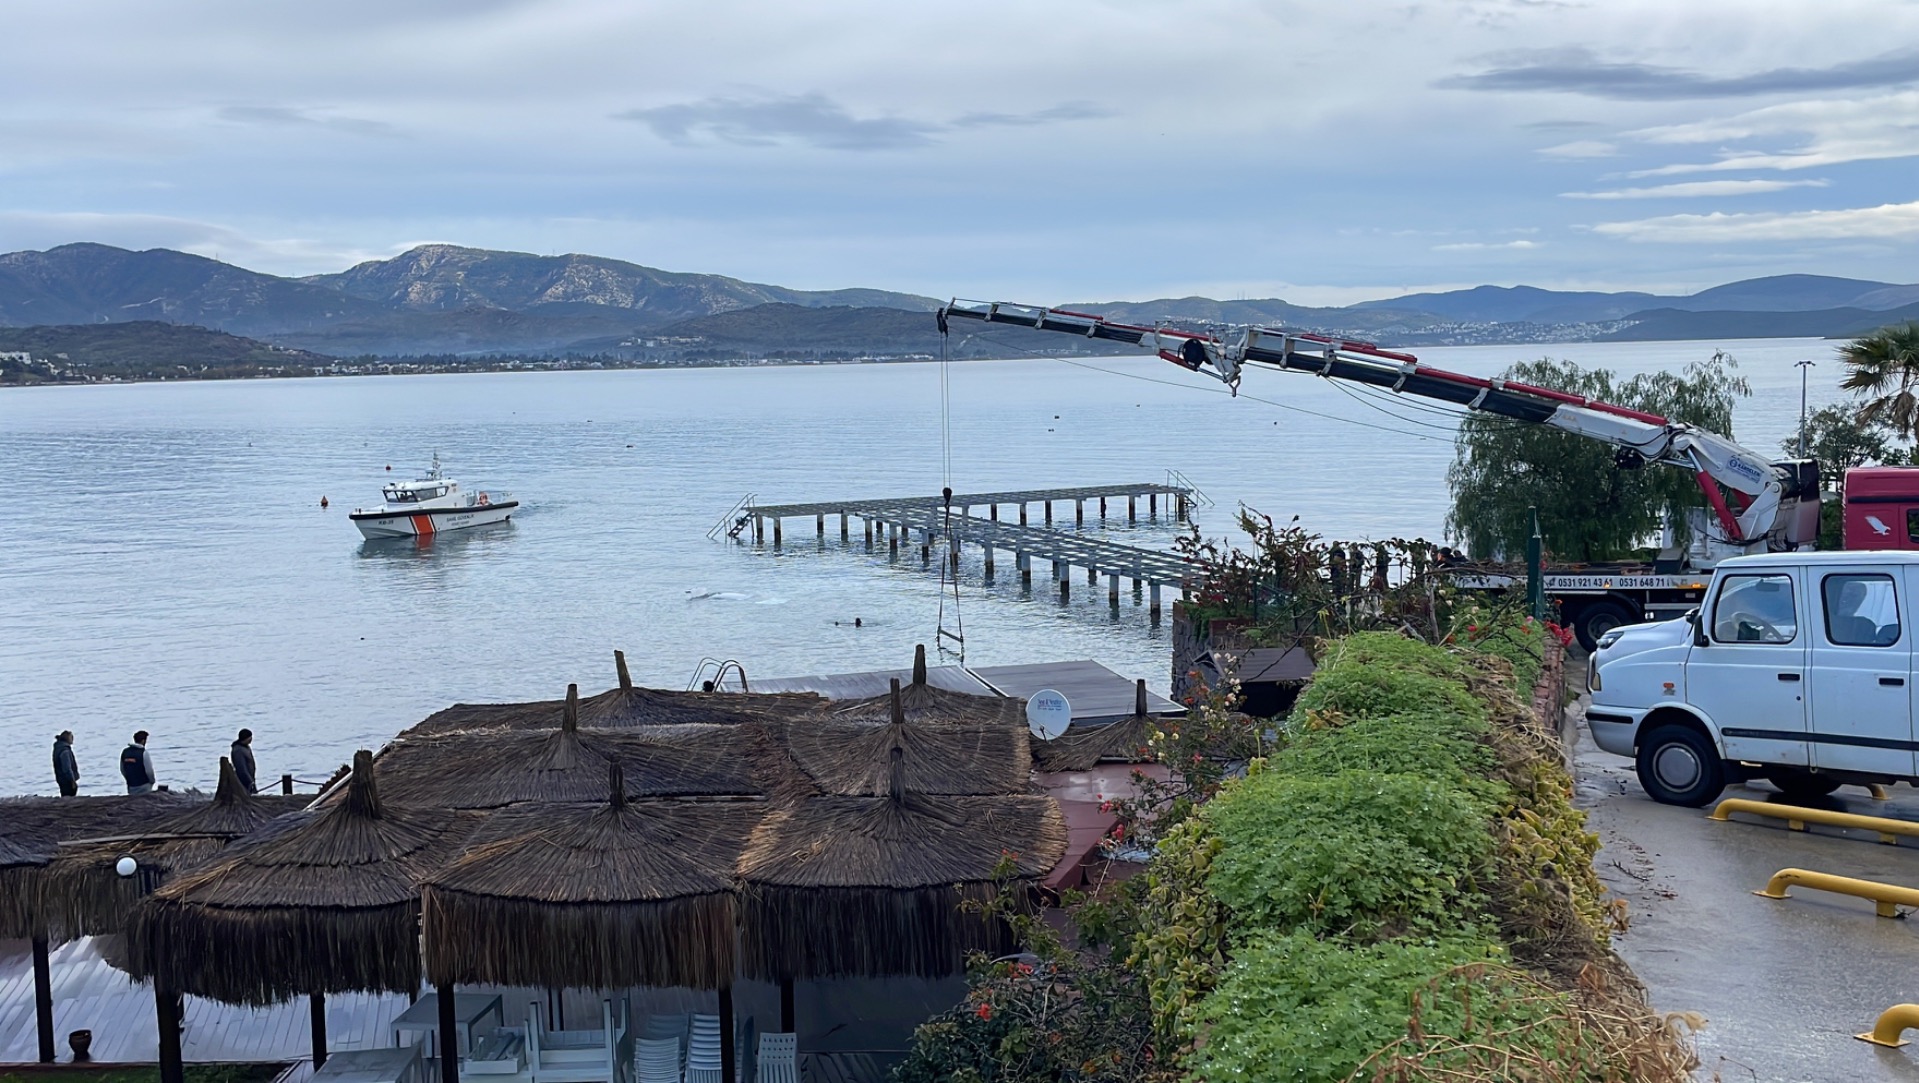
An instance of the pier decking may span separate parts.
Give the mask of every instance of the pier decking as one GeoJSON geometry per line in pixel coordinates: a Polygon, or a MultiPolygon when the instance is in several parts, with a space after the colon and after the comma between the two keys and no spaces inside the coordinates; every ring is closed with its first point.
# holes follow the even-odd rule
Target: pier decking
{"type": "Polygon", "coordinates": [[[1168,482],[973,493],[916,497],[764,504],[751,497],[742,500],[712,533],[765,545],[770,531],[774,548],[784,546],[784,520],[813,518],[816,540],[826,541],[828,516],[837,516],[841,543],[851,543],[850,520],[861,519],[866,550],[885,544],[891,557],[898,559],[902,545],[919,547],[922,566],[930,565],[935,539],[945,539],[955,568],[963,546],[978,546],[983,554],[986,580],[995,580],[997,553],[1012,553],[1023,587],[1032,587],[1034,562],[1048,562],[1048,580],[1057,584],[1061,600],[1069,600],[1073,568],[1085,569],[1090,587],[1106,576],[1110,606],[1118,608],[1122,577],[1150,591],[1150,615],[1156,622],[1162,614],[1162,587],[1183,588],[1193,571],[1183,558],[1167,552],[1111,541],[1084,530],[1090,504],[1100,523],[1117,516],[1122,499],[1128,523],[1139,522],[1142,501],[1149,521],[1160,518],[1161,497],[1173,522],[1184,522],[1200,496],[1191,486],[1168,482]],[[1054,529],[1056,505],[1072,504],[1074,530],[1054,529]],[[1017,508],[1017,523],[1001,517],[1001,508],[1017,508]],[[1030,525],[1031,508],[1039,507],[1043,525],[1030,525]]]}

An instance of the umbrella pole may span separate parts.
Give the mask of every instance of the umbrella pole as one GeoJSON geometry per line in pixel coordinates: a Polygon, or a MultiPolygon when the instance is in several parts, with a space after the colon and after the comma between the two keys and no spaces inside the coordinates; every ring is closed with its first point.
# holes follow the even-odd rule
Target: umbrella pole
{"type": "Polygon", "coordinates": [[[46,934],[33,935],[31,943],[38,1039],[39,1062],[52,1063],[56,1058],[52,992],[51,988],[49,940],[46,934]]]}
{"type": "Polygon", "coordinates": [[[728,1083],[734,1083],[737,1079],[737,1053],[734,1029],[734,1011],[733,992],[730,982],[718,990],[719,1005],[722,1069],[722,1079],[728,1083]]]}
{"type": "Polygon", "coordinates": [[[787,1033],[793,1033],[796,1029],[795,990],[794,979],[789,976],[781,979],[779,986],[781,1031],[787,1033]]]}
{"type": "Polygon", "coordinates": [[[458,1037],[454,988],[450,982],[436,986],[442,1083],[459,1083],[458,1037]]]}
{"type": "Polygon", "coordinates": [[[184,1083],[184,1071],[180,1038],[181,1020],[181,998],[165,986],[160,974],[155,973],[154,990],[158,1036],[158,1054],[161,1083],[184,1083]]]}
{"type": "Polygon", "coordinates": [[[309,997],[310,1029],[312,1062],[316,1070],[325,1064],[328,1048],[326,1025],[326,1010],[325,995],[321,993],[311,993],[309,997]]]}

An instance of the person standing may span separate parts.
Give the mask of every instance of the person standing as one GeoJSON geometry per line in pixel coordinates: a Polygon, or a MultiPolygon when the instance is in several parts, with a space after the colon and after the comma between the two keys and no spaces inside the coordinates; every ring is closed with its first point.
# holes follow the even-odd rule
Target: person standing
{"type": "Polygon", "coordinates": [[[121,752],[120,767],[129,794],[142,794],[152,792],[156,780],[146,745],[149,735],[147,731],[141,730],[132,734],[132,742],[121,752]]]}
{"type": "Polygon", "coordinates": [[[60,733],[55,740],[52,752],[52,765],[60,795],[66,797],[76,796],[79,774],[72,744],[75,736],[68,730],[60,733]]]}
{"type": "Polygon", "coordinates": [[[237,736],[230,749],[230,760],[238,782],[246,793],[257,793],[255,758],[251,746],[253,734],[249,728],[242,728],[238,732],[237,736]]]}

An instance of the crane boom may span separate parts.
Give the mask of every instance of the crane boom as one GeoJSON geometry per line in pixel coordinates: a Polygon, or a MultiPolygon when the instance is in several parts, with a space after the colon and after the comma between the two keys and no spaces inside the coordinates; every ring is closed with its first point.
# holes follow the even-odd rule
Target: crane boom
{"type": "Polygon", "coordinates": [[[1165,360],[1220,380],[1235,391],[1248,364],[1359,383],[1578,434],[1613,446],[1622,466],[1654,462],[1692,471],[1729,542],[1744,549],[1790,550],[1806,547],[1817,537],[1819,519],[1817,467],[1806,461],[1771,462],[1723,435],[1645,411],[1515,381],[1471,376],[1420,363],[1415,355],[1325,335],[1252,327],[1213,332],[1129,325],[1065,309],[955,299],[937,314],[942,334],[953,317],[1020,326],[1153,349],[1165,360]]]}

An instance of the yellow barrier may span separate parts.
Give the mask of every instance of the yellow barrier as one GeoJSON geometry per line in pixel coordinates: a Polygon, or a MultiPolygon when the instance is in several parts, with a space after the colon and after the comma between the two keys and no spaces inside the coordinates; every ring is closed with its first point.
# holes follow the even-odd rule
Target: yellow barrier
{"type": "Polygon", "coordinates": [[[1891,1006],[1877,1018],[1872,1032],[1855,1035],[1857,1039],[1888,1048],[1897,1048],[1908,1044],[1901,1036],[1904,1030],[1919,1026],[1919,1004],[1906,1003],[1891,1006]]]}
{"type": "Polygon", "coordinates": [[[1790,830],[1803,831],[1808,822],[1875,831],[1883,843],[1896,844],[1899,835],[1919,837],[1919,822],[1778,804],[1741,798],[1732,798],[1720,802],[1710,815],[1711,819],[1726,821],[1734,811],[1787,820],[1790,830]]]}
{"type": "Polygon", "coordinates": [[[1753,892],[1759,896],[1777,899],[1789,898],[1785,888],[1793,885],[1873,900],[1879,917],[1898,917],[1895,904],[1919,907],[1919,889],[1787,867],[1774,874],[1765,889],[1753,892]]]}

